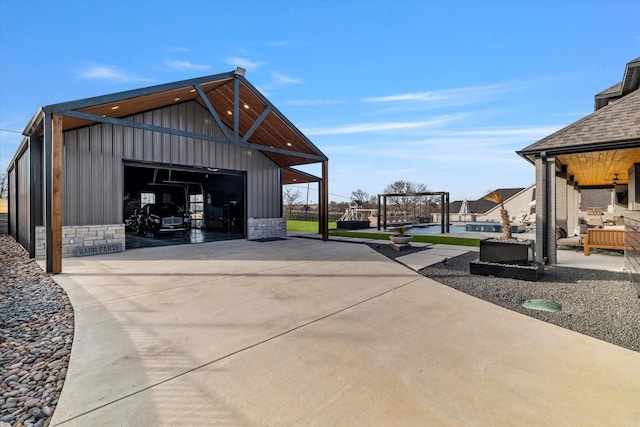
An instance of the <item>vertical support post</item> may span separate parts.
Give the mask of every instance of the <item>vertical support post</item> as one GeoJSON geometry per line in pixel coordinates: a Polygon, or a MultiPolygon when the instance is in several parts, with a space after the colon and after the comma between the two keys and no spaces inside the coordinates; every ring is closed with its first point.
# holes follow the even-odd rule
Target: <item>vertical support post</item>
{"type": "Polygon", "coordinates": [[[45,133],[46,192],[46,266],[47,272],[55,274],[62,272],[62,147],[63,143],[62,132],[62,116],[45,113],[44,127],[45,133]]]}
{"type": "Polygon", "coordinates": [[[239,110],[240,112],[239,103],[240,81],[237,75],[234,78],[234,96],[233,115],[234,121],[233,138],[234,142],[240,142],[239,133],[239,110]]]}
{"type": "Polygon", "coordinates": [[[377,211],[377,230],[379,231],[381,228],[381,196],[379,195],[376,197],[378,198],[377,211]]]}
{"type": "Polygon", "coordinates": [[[535,158],[536,172],[536,246],[535,261],[544,262],[554,265],[557,261],[555,233],[556,226],[555,213],[556,204],[555,200],[556,196],[555,169],[555,157],[546,155],[544,151],[540,156],[535,158]]]}
{"type": "Polygon", "coordinates": [[[329,221],[328,178],[328,161],[326,160],[322,162],[322,180],[320,184],[321,188],[321,197],[320,210],[321,208],[319,224],[320,223],[322,238],[326,242],[329,238],[328,230],[329,228],[329,221]]]}
{"type": "Polygon", "coordinates": [[[384,218],[384,229],[386,232],[387,228],[387,197],[385,194],[383,197],[384,204],[383,208],[384,218]]]}
{"type": "Polygon", "coordinates": [[[446,204],[445,197],[445,193],[440,193],[441,200],[440,201],[440,213],[441,215],[440,220],[440,224],[441,232],[443,235],[445,228],[445,212],[446,214],[445,205],[446,204]]]}

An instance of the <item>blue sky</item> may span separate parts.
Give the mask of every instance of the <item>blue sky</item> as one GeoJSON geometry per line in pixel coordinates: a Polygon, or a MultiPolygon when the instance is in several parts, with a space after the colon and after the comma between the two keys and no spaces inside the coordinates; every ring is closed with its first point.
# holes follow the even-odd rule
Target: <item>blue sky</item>
{"type": "MultiPolygon", "coordinates": [[[[347,201],[353,190],[362,189],[375,195],[397,179],[425,184],[431,191],[450,191],[452,200],[477,198],[498,187],[526,187],[534,182],[535,168],[514,152],[593,112],[593,95],[621,80],[625,64],[640,55],[640,3],[636,1],[254,1],[58,1],[0,0],[0,129],[0,169],[4,171],[22,139],[20,133],[39,106],[234,70],[237,65],[247,69],[246,77],[329,157],[330,200],[347,201]]],[[[318,166],[303,169],[320,176],[318,166]]],[[[317,201],[317,192],[312,186],[311,201],[317,201]]]]}

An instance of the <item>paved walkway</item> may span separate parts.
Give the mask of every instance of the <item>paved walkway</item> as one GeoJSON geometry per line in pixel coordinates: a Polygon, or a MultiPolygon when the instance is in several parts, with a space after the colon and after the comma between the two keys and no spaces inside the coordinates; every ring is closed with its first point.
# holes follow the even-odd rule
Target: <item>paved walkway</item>
{"type": "Polygon", "coordinates": [[[418,274],[362,245],[304,239],[290,239],[270,242],[235,241],[132,250],[124,253],[84,258],[65,258],[63,264],[64,273],[54,277],[69,294],[75,310],[76,331],[67,379],[51,425],[59,426],[222,425],[394,425],[640,425],[640,354],[515,313],[448,288],[418,274]]]}

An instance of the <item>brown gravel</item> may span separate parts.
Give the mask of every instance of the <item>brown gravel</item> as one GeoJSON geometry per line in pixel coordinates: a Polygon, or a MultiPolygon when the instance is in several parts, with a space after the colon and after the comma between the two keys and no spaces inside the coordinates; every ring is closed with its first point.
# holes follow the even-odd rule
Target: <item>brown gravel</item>
{"type": "Polygon", "coordinates": [[[73,337],[74,320],[72,307],[64,290],[51,279],[13,238],[4,234],[0,235],[0,425],[44,427],[48,425],[59,398],[66,376],[73,337]]]}

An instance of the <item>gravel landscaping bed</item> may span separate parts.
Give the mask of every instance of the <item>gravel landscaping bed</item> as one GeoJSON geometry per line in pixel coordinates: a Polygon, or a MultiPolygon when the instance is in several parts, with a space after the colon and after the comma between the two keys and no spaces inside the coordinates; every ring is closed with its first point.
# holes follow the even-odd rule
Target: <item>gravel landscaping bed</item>
{"type": "Polygon", "coordinates": [[[478,254],[471,252],[421,270],[421,274],[434,280],[468,294],[503,307],[631,350],[640,352],[640,300],[626,273],[552,266],[545,266],[545,274],[540,281],[528,281],[487,276],[470,275],[469,270],[470,261],[478,259],[478,254]],[[521,303],[530,299],[542,299],[554,301],[562,305],[562,310],[558,312],[541,311],[524,308],[521,303]]]}
{"type": "Polygon", "coordinates": [[[73,337],[74,320],[72,307],[64,290],[49,277],[12,237],[0,233],[0,422],[0,426],[47,426],[57,403],[65,380],[73,337]]]}

